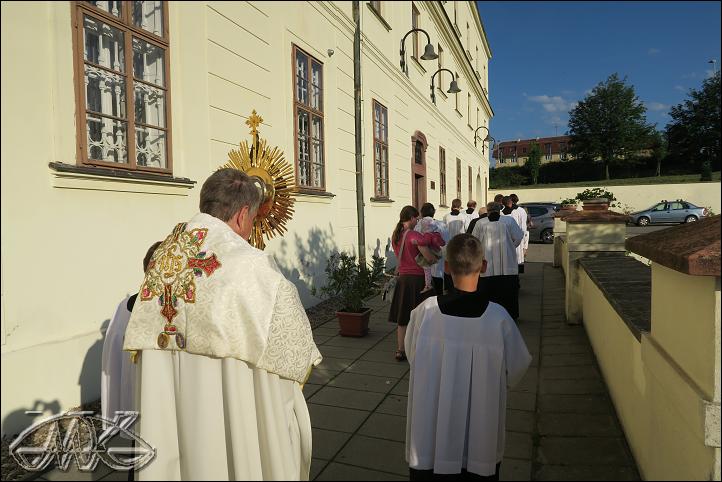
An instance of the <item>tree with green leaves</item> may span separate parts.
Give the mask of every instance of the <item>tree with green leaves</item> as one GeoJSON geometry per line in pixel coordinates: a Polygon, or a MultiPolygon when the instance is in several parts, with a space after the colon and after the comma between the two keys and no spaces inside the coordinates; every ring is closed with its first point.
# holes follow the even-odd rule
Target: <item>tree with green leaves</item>
{"type": "Polygon", "coordinates": [[[537,184],[541,165],[542,152],[539,144],[534,142],[531,145],[528,157],[524,165],[524,166],[529,174],[532,184],[537,184]]]}
{"type": "Polygon", "coordinates": [[[692,166],[700,171],[705,162],[718,166],[720,162],[720,75],[718,71],[715,75],[705,80],[700,90],[691,89],[687,100],[671,108],[669,115],[673,119],[666,125],[666,131],[670,160],[676,164],[692,166]]]}
{"type": "Polygon", "coordinates": [[[610,165],[635,162],[634,153],[646,147],[653,127],[647,124],[645,106],[636,95],[633,86],[626,84],[626,77],[620,80],[616,72],[604,82],[599,83],[586,98],[570,111],[569,129],[571,153],[576,157],[593,161],[599,159],[604,163],[606,179],[610,179],[609,170],[610,165]]]}
{"type": "Polygon", "coordinates": [[[663,133],[655,129],[650,135],[649,146],[652,152],[651,156],[656,165],[655,176],[661,176],[661,166],[662,162],[667,156],[667,142],[663,133]]]}

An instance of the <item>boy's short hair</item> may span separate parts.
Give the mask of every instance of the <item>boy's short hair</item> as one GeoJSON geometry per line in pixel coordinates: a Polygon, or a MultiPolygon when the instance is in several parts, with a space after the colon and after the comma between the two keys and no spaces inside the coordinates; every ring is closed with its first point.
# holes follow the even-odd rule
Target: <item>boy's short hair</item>
{"type": "Polygon", "coordinates": [[[457,198],[452,201],[452,209],[460,209],[462,205],[462,200],[457,198]]]}
{"type": "Polygon", "coordinates": [[[481,271],[484,259],[484,252],[480,240],[471,234],[462,233],[453,237],[448,244],[446,250],[446,259],[450,272],[457,275],[466,275],[481,271]]]}
{"type": "Polygon", "coordinates": [[[491,202],[487,204],[487,212],[490,214],[494,212],[499,212],[503,209],[503,205],[499,203],[495,202],[491,202]]]}
{"type": "Polygon", "coordinates": [[[475,208],[477,204],[476,201],[472,200],[471,200],[467,202],[467,208],[475,208]]]}
{"type": "Polygon", "coordinates": [[[510,196],[512,203],[517,204],[519,200],[518,196],[516,194],[512,193],[510,196]]]}
{"type": "Polygon", "coordinates": [[[420,215],[423,217],[433,217],[435,214],[435,208],[433,204],[429,203],[424,203],[426,204],[423,204],[420,210],[420,215]]]}
{"type": "Polygon", "coordinates": [[[504,197],[504,195],[502,194],[498,194],[494,197],[494,201],[500,203],[501,203],[504,197]]]}

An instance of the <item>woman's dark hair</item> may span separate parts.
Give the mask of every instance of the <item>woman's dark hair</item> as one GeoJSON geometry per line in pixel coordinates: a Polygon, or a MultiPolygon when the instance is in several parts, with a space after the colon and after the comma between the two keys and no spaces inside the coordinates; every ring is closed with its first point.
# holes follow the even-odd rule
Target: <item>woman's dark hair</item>
{"type": "Polygon", "coordinates": [[[421,217],[433,217],[435,213],[435,208],[433,204],[431,203],[426,203],[421,206],[420,213],[421,217]]]}
{"type": "Polygon", "coordinates": [[[406,205],[401,211],[399,216],[400,218],[393,232],[392,237],[392,244],[398,244],[400,240],[403,229],[403,223],[409,221],[413,218],[419,216],[419,211],[414,207],[410,205],[406,205]]]}

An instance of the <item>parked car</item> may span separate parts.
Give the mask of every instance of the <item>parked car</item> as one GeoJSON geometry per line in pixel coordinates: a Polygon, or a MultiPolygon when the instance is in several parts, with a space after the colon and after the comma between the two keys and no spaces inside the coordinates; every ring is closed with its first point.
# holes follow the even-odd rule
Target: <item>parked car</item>
{"type": "Polygon", "coordinates": [[[528,224],[530,241],[541,241],[548,244],[553,243],[554,235],[553,229],[554,227],[554,214],[561,209],[561,205],[557,203],[548,202],[550,203],[522,203],[518,205],[522,207],[528,212],[528,224]]]}
{"type": "Polygon", "coordinates": [[[663,200],[648,209],[630,214],[631,222],[640,226],[659,223],[681,223],[694,222],[703,217],[708,215],[708,210],[703,207],[699,207],[689,202],[680,199],[675,201],[671,201],[663,200]]]}

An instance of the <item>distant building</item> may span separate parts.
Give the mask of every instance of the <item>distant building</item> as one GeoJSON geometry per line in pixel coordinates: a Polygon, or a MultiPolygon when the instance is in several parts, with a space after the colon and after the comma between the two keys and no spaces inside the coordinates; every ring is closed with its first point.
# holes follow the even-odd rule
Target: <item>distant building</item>
{"type": "Polygon", "coordinates": [[[497,144],[493,152],[493,156],[496,160],[497,166],[523,166],[526,162],[529,156],[531,150],[531,146],[535,143],[539,145],[542,155],[541,160],[542,164],[552,162],[568,160],[572,157],[569,154],[570,136],[555,136],[550,137],[504,141],[497,144]]]}

